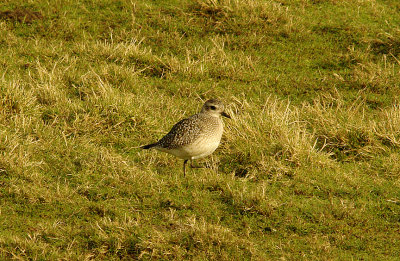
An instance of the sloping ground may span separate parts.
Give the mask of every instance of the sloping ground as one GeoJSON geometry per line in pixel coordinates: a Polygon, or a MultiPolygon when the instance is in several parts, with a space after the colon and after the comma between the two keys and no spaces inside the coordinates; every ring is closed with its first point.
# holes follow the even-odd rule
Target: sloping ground
{"type": "Polygon", "coordinates": [[[219,260],[246,259],[332,260],[354,259],[377,260],[397,260],[399,255],[400,225],[400,73],[400,4],[396,1],[162,1],[35,1],[2,1],[0,7],[0,259],[64,260],[171,259],[219,260]],[[225,121],[226,128],[220,149],[203,161],[209,168],[192,170],[183,178],[181,161],[163,153],[139,150],[134,148],[162,137],[176,121],[199,110],[203,100],[218,96],[227,103],[232,119],[225,121]]]}

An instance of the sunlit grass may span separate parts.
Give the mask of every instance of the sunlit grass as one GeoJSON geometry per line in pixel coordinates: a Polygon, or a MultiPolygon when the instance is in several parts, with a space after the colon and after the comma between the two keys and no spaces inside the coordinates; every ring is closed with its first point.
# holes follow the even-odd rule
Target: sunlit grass
{"type": "Polygon", "coordinates": [[[178,1],[35,1],[2,1],[0,9],[0,259],[64,260],[174,259],[216,260],[335,259],[397,260],[398,256],[400,197],[400,119],[399,6],[396,1],[238,1],[230,0],[178,1]],[[137,147],[160,138],[179,120],[199,111],[204,101],[216,96],[225,102],[232,119],[224,119],[225,129],[220,148],[207,159],[198,160],[208,168],[187,170],[189,175],[183,176],[181,160],[157,151],[140,151],[137,147]]]}

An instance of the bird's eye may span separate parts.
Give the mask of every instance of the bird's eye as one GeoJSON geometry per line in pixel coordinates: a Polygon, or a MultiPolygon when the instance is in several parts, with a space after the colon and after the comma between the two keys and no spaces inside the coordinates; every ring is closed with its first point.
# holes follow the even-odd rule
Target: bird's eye
{"type": "Polygon", "coordinates": [[[216,110],[216,106],[212,106],[214,105],[210,106],[211,111],[212,110],[216,110]]]}

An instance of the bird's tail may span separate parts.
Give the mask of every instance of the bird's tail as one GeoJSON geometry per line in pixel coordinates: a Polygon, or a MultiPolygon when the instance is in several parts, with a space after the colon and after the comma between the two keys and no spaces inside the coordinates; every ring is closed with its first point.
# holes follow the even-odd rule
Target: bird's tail
{"type": "Polygon", "coordinates": [[[153,143],[151,144],[145,145],[140,147],[140,148],[145,149],[149,149],[154,147],[158,144],[157,143],[153,143]]]}

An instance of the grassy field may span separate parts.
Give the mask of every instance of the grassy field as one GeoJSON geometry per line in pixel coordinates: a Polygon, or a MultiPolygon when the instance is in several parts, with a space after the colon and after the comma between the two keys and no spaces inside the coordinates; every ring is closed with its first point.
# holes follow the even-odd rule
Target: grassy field
{"type": "Polygon", "coordinates": [[[0,260],[127,260],[131,259],[194,260],[400,260],[400,2],[396,0],[171,0],[167,1],[95,0],[3,0],[0,4],[0,260]],[[225,102],[232,119],[224,119],[226,127],[221,145],[213,155],[199,162],[209,166],[203,169],[189,169],[186,178],[182,173],[182,161],[164,153],[140,150],[134,147],[153,142],[166,134],[175,122],[197,112],[205,100],[217,96],[225,102]]]}

